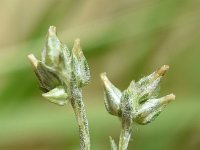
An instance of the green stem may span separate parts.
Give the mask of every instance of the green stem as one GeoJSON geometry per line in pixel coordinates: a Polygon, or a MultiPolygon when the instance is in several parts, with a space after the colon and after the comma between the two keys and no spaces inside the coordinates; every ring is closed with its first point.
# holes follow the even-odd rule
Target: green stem
{"type": "Polygon", "coordinates": [[[119,150],[127,150],[128,146],[132,131],[132,128],[131,123],[123,122],[122,120],[122,127],[120,136],[119,145],[119,150]]]}
{"type": "Polygon", "coordinates": [[[80,94],[75,94],[71,100],[71,104],[74,110],[76,117],[77,122],[78,122],[80,138],[80,146],[81,150],[90,150],[90,138],[88,125],[88,121],[87,119],[85,110],[83,101],[82,100],[82,95],[81,91],[77,92],[80,94]]]}

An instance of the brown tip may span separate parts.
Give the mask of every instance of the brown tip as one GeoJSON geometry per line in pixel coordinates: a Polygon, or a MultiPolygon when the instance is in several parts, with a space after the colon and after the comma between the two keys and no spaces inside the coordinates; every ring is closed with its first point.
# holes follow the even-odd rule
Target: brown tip
{"type": "Polygon", "coordinates": [[[164,65],[155,72],[160,76],[164,76],[166,72],[169,68],[169,66],[168,65],[164,65]]]}

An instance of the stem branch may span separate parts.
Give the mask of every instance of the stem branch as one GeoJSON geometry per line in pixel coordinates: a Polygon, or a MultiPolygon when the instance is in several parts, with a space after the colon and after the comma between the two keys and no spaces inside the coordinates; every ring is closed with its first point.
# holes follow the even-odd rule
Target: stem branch
{"type": "Polygon", "coordinates": [[[88,121],[87,119],[85,110],[83,101],[82,100],[82,93],[80,92],[79,96],[75,95],[71,100],[71,104],[74,110],[76,117],[77,122],[78,122],[80,138],[80,146],[81,150],[90,150],[90,138],[88,125],[88,121]]]}
{"type": "Polygon", "coordinates": [[[119,150],[127,150],[128,146],[132,131],[132,127],[131,123],[123,122],[122,120],[122,127],[120,136],[119,145],[119,150]]]}

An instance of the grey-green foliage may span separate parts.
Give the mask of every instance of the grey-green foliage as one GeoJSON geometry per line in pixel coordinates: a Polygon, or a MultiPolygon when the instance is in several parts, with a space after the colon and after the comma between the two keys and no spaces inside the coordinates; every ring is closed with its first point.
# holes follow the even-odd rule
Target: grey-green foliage
{"type": "Polygon", "coordinates": [[[80,40],[78,39],[75,40],[73,49],[69,50],[65,44],[61,43],[56,34],[56,29],[54,26],[50,26],[46,39],[46,43],[42,52],[42,57],[41,61],[36,59],[32,54],[28,56],[33,66],[36,75],[39,81],[40,88],[44,92],[42,95],[49,100],[57,104],[62,105],[66,104],[69,98],[71,98],[74,91],[72,91],[72,87],[80,88],[88,83],[90,79],[90,74],[89,67],[81,49],[80,44],[80,40]]]}
{"type": "Polygon", "coordinates": [[[174,94],[170,94],[166,96],[159,98],[157,98],[159,91],[160,80],[169,68],[168,64],[161,67],[161,68],[149,75],[140,79],[138,82],[132,81],[127,89],[122,92],[111,83],[104,72],[101,74],[101,78],[103,82],[105,99],[105,105],[108,112],[112,115],[117,116],[121,119],[122,125],[123,130],[122,128],[120,139],[119,149],[123,149],[123,150],[127,148],[131,133],[132,129],[132,125],[134,121],[135,122],[139,124],[147,124],[154,120],[168,103],[175,99],[175,95],[174,94]]]}

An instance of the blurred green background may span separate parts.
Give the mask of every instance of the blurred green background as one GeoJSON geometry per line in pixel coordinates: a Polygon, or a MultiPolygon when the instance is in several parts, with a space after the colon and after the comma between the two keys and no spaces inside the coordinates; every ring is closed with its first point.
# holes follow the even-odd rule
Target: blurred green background
{"type": "Polygon", "coordinates": [[[88,119],[90,124],[91,140],[91,149],[99,150],[110,149],[108,137],[110,134],[117,142],[120,131],[120,123],[118,119],[108,114],[104,108],[103,95],[99,74],[105,71],[113,83],[122,90],[126,89],[132,79],[138,80],[141,77],[150,73],[164,64],[169,64],[171,68],[162,81],[160,97],[173,92],[177,97],[154,122],[146,126],[135,125],[133,135],[130,144],[129,149],[140,150],[155,150],[159,149],[166,150],[200,150],[200,69],[199,65],[200,61],[200,0],[89,0],[85,1],[71,0],[0,0],[0,7],[0,118],[0,150],[79,150],[79,139],[77,125],[72,109],[69,104],[65,107],[59,107],[50,103],[41,97],[41,93],[38,88],[36,78],[26,57],[29,53],[33,53],[40,58],[40,53],[44,46],[45,36],[49,26],[54,25],[57,27],[58,35],[62,41],[67,43],[68,47],[71,48],[75,38],[79,37],[85,54],[89,62],[92,76],[90,84],[84,88],[84,99],[86,106],[88,119]]]}

